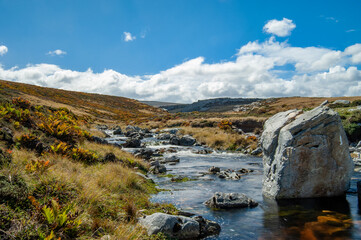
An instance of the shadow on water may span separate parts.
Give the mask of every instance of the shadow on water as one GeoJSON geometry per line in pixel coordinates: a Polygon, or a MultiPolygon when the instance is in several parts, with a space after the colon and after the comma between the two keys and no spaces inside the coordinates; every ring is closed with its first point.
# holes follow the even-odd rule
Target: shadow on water
{"type": "Polygon", "coordinates": [[[346,196],[341,197],[329,198],[304,199],[274,200],[264,198],[264,215],[263,219],[264,229],[264,234],[259,238],[264,239],[354,239],[355,237],[352,232],[353,224],[349,202],[347,201],[346,196]]]}

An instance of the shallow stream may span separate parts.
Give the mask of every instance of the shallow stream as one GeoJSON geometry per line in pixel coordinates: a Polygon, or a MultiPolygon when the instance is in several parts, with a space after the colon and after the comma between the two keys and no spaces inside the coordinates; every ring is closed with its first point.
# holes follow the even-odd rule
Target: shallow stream
{"type": "MultiPolygon", "coordinates": [[[[262,198],[262,159],[241,154],[229,153],[196,154],[192,152],[202,147],[178,147],[178,152],[165,154],[166,157],[175,155],[180,158],[180,162],[174,165],[166,164],[167,174],[189,178],[190,181],[172,182],[170,177],[160,177],[156,175],[149,176],[163,189],[168,189],[153,196],[151,201],[172,203],[180,210],[200,215],[221,225],[222,230],[219,236],[210,237],[206,239],[361,239],[361,216],[356,193],[348,193],[345,198],[309,199],[301,200],[276,202],[262,198]],[[234,192],[243,193],[257,201],[259,205],[254,208],[223,210],[213,210],[205,206],[203,202],[209,199],[216,192],[223,192],[227,193],[234,192]],[[206,174],[211,166],[221,167],[221,170],[228,169],[238,170],[244,168],[254,170],[253,172],[243,175],[240,180],[230,180],[222,179],[215,175],[206,174]]],[[[176,146],[159,145],[152,139],[144,139],[149,148],[167,148],[176,146]]],[[[356,192],[356,183],[361,177],[360,172],[355,172],[351,185],[350,192],[356,192]]]]}

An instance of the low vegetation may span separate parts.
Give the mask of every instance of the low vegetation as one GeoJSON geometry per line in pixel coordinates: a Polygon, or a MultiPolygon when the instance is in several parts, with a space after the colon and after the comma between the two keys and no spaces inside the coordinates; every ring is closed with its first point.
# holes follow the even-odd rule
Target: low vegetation
{"type": "Polygon", "coordinates": [[[3,100],[0,104],[0,205],[0,239],[96,239],[108,234],[115,239],[140,239],[145,237],[144,230],[136,226],[137,217],[155,212],[175,213],[176,209],[171,205],[150,203],[149,194],[158,192],[154,184],[138,175],[135,171],[146,172],[149,166],[144,162],[114,146],[95,143],[89,130],[93,120],[87,116],[79,116],[65,108],[56,108],[32,105],[29,101],[21,98],[15,98],[10,101],[3,100]],[[113,154],[115,158],[107,158],[107,154],[113,154]]]}

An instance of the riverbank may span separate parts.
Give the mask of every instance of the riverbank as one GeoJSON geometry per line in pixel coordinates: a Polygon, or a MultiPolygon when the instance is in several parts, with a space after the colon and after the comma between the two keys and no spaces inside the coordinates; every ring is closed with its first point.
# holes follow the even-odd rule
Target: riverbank
{"type": "Polygon", "coordinates": [[[149,170],[149,164],[116,146],[98,143],[91,132],[91,119],[77,115],[65,108],[51,108],[39,105],[34,105],[26,100],[17,97],[10,102],[3,102],[0,106],[1,119],[0,140],[0,239],[98,239],[108,235],[111,239],[140,239],[146,236],[145,231],[136,224],[138,218],[144,214],[150,214],[155,212],[176,213],[177,211],[172,205],[149,202],[150,195],[159,191],[153,182],[141,176],[149,170]]]}

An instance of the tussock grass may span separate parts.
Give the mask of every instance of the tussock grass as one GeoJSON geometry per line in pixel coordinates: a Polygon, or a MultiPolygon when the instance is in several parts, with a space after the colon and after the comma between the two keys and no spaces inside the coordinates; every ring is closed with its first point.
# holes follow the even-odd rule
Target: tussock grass
{"type": "Polygon", "coordinates": [[[193,136],[199,142],[213,148],[221,150],[235,150],[239,148],[244,148],[248,147],[252,149],[257,148],[257,143],[256,139],[247,137],[247,136],[236,133],[229,131],[217,128],[202,128],[182,127],[183,134],[188,134],[193,136]]]}

